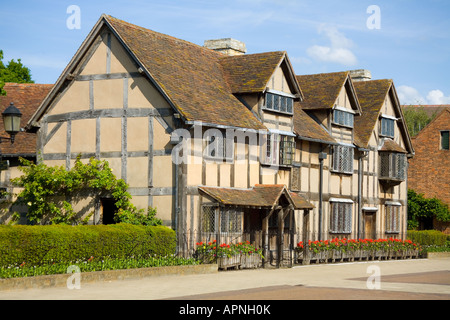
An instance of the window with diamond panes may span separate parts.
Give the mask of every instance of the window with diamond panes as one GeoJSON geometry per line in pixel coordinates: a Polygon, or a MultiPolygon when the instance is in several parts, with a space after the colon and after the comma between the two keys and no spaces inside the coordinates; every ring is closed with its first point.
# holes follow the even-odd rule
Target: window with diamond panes
{"type": "Polygon", "coordinates": [[[352,147],[339,145],[340,146],[335,146],[333,147],[332,170],[336,172],[345,173],[353,173],[353,164],[354,150],[352,147]]]}
{"type": "Polygon", "coordinates": [[[387,205],[385,206],[386,212],[386,232],[389,233],[397,233],[400,231],[399,218],[400,210],[401,206],[397,205],[387,205]]]}
{"type": "Polygon", "coordinates": [[[406,155],[401,153],[395,153],[381,152],[380,155],[380,178],[383,178],[399,180],[406,180],[406,166],[407,164],[406,155]]]}
{"type": "Polygon", "coordinates": [[[216,206],[204,205],[203,207],[202,205],[201,227],[201,231],[204,233],[212,233],[216,232],[217,221],[216,218],[216,212],[219,208],[216,206]]]}
{"type": "Polygon", "coordinates": [[[241,234],[242,232],[242,214],[241,212],[234,209],[221,209],[221,214],[220,218],[221,222],[221,233],[236,234],[241,234]]]}
{"type": "Polygon", "coordinates": [[[220,208],[220,210],[217,206],[205,205],[202,208],[202,214],[201,229],[203,233],[217,234],[218,232],[226,234],[242,234],[242,212],[235,210],[237,209],[220,208]]]}
{"type": "Polygon", "coordinates": [[[331,202],[331,212],[330,223],[331,221],[330,230],[333,233],[347,233],[345,234],[351,233],[352,223],[352,210],[353,204],[348,202],[331,202]]]}
{"type": "Polygon", "coordinates": [[[280,165],[292,165],[292,164],[294,160],[295,150],[295,141],[294,137],[288,136],[280,136],[280,165]]]}

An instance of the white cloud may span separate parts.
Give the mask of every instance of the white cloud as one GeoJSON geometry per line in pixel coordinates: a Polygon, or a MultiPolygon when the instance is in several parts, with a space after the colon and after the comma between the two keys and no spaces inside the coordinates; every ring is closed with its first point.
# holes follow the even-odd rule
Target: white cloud
{"type": "Polygon", "coordinates": [[[427,96],[427,100],[429,101],[429,104],[450,104],[450,96],[445,96],[443,92],[439,90],[433,90],[429,92],[427,96]]]}
{"type": "Polygon", "coordinates": [[[425,104],[425,100],[420,94],[417,89],[414,88],[409,86],[404,85],[400,85],[402,86],[397,87],[397,92],[399,100],[402,105],[417,104],[425,104]]]}
{"type": "Polygon", "coordinates": [[[357,64],[357,58],[350,49],[353,45],[353,42],[349,39],[335,27],[325,25],[321,25],[318,30],[319,34],[324,34],[330,42],[330,46],[325,46],[315,45],[308,48],[307,51],[308,55],[313,59],[325,62],[332,62],[341,64],[347,66],[353,66],[357,64]]]}
{"type": "Polygon", "coordinates": [[[450,104],[450,96],[446,96],[442,91],[437,89],[429,91],[425,99],[418,91],[418,90],[410,86],[402,85],[397,88],[397,91],[400,102],[403,105],[416,104],[429,105],[450,104]]]}

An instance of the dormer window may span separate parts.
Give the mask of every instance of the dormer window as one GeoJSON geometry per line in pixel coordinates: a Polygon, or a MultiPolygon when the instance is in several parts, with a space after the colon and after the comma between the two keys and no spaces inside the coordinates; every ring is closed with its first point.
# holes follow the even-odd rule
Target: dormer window
{"type": "Polygon", "coordinates": [[[282,113],[293,114],[293,104],[295,96],[290,94],[278,91],[273,90],[269,90],[266,92],[264,109],[267,110],[274,111],[282,113]]]}
{"type": "Polygon", "coordinates": [[[393,117],[384,115],[381,118],[381,129],[380,134],[383,136],[394,138],[394,130],[395,124],[397,119],[393,117]]]}
{"type": "Polygon", "coordinates": [[[354,120],[354,114],[348,110],[344,108],[338,106],[334,108],[333,117],[333,123],[339,125],[348,127],[353,128],[354,120]]]}

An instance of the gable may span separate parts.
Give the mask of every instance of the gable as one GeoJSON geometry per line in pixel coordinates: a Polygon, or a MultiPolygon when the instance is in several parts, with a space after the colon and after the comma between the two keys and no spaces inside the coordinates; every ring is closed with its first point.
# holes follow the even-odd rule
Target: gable
{"type": "Polygon", "coordinates": [[[304,95],[304,99],[301,103],[302,109],[307,110],[333,109],[333,108],[345,85],[349,78],[349,72],[337,72],[335,73],[327,73],[308,75],[297,75],[297,79],[304,95]]]}
{"type": "Polygon", "coordinates": [[[87,112],[91,110],[103,109],[144,108],[170,109],[170,106],[154,85],[140,73],[136,64],[114,34],[105,26],[93,39],[92,43],[84,56],[73,67],[74,71],[64,82],[64,86],[56,95],[54,100],[48,103],[46,115],[51,116],[76,112],[87,112]],[[123,105],[126,99],[126,106],[123,105]]]}
{"type": "Polygon", "coordinates": [[[361,105],[362,111],[361,116],[355,118],[355,131],[357,144],[361,147],[368,147],[369,143],[373,144],[377,141],[379,141],[380,135],[381,118],[389,118],[396,119],[394,129],[394,140],[398,145],[407,150],[408,154],[413,154],[413,150],[410,138],[404,118],[392,80],[385,80],[358,81],[354,83],[355,88],[361,105]]]}
{"type": "Polygon", "coordinates": [[[229,85],[231,90],[234,94],[257,93],[263,93],[268,87],[271,89],[289,93],[301,97],[302,93],[293,72],[292,68],[285,52],[270,52],[255,54],[221,57],[220,62],[224,70],[225,77],[229,85]]]}
{"type": "MultiPolygon", "coordinates": [[[[220,54],[209,49],[178,39],[127,23],[109,16],[103,15],[94,27],[58,80],[56,87],[31,119],[27,127],[36,126],[41,117],[46,113],[53,102],[61,97],[57,96],[70,85],[75,86],[70,82],[74,76],[78,76],[78,80],[87,80],[82,84],[76,84],[79,88],[72,88],[80,91],[92,90],[92,85],[87,83],[94,78],[88,76],[93,72],[103,72],[106,68],[106,73],[124,73],[134,75],[138,72],[140,76],[145,78],[161,96],[165,100],[164,104],[175,110],[188,125],[200,121],[207,125],[248,128],[253,129],[266,129],[261,123],[232,93],[229,86],[224,77],[223,70],[219,62],[220,54]],[[106,29],[110,32],[111,38],[102,36],[106,29]],[[102,62],[104,55],[109,56],[109,62],[102,62]],[[111,47],[108,51],[108,43],[111,47]]],[[[116,93],[121,85],[120,80],[113,77],[104,80],[110,81],[108,88],[100,88],[106,93],[116,93]]],[[[81,108],[85,108],[87,101],[83,101],[82,106],[76,105],[69,105],[66,110],[77,111],[81,108]]],[[[111,102],[111,107],[121,103],[119,96],[111,102]]],[[[136,83],[142,85],[140,81],[136,83]]]]}

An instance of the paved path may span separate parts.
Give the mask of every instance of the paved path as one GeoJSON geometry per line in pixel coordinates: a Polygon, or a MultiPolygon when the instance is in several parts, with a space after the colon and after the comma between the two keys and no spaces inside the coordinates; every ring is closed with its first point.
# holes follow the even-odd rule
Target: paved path
{"type": "Polygon", "coordinates": [[[194,275],[148,277],[140,279],[90,283],[83,284],[81,279],[81,289],[54,288],[0,291],[0,300],[36,300],[89,300],[104,299],[108,300],[143,299],[147,300],[164,299],[248,299],[268,300],[307,299],[436,299],[450,300],[450,259],[442,259],[395,260],[302,266],[286,269],[269,269],[243,270],[194,275]],[[369,291],[368,287],[376,287],[377,283],[381,287],[369,291]]]}

